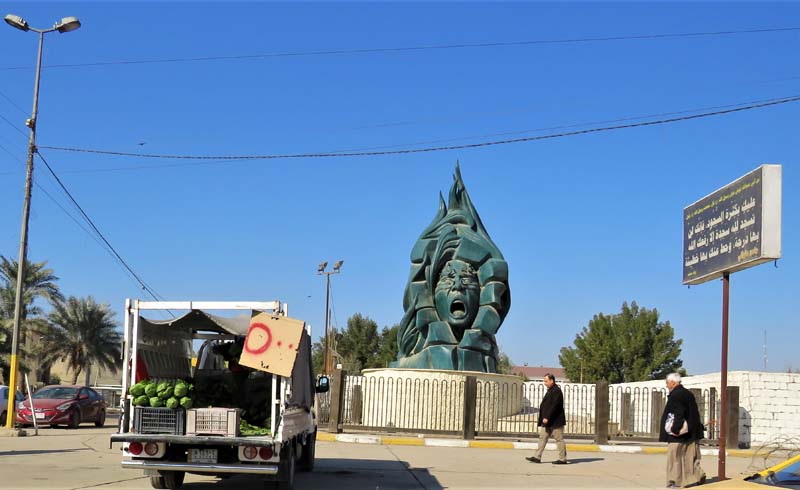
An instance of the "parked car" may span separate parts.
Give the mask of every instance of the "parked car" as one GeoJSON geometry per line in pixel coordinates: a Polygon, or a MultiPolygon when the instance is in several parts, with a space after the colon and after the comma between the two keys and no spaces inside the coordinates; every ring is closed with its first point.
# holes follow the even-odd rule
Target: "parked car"
{"type": "Polygon", "coordinates": [[[714,489],[755,489],[769,490],[769,487],[785,488],[797,490],[800,489],[800,454],[783,462],[752,475],[748,476],[742,476],[701,486],[704,488],[710,487],[714,489]]]}
{"type": "MultiPolygon", "coordinates": [[[[98,427],[104,426],[106,415],[106,405],[102,396],[92,389],[84,386],[51,385],[43,387],[32,394],[36,420],[38,424],[54,427],[64,423],[71,428],[77,428],[81,423],[92,422],[98,427]]],[[[26,400],[18,404],[16,422],[24,426],[32,425],[34,415],[31,411],[30,400],[26,400]]]]}
{"type": "MultiPolygon", "coordinates": [[[[0,426],[5,426],[6,422],[8,402],[9,387],[0,384],[0,426]]],[[[15,397],[15,401],[18,402],[22,401],[25,398],[21,392],[17,392],[15,397]]]]}

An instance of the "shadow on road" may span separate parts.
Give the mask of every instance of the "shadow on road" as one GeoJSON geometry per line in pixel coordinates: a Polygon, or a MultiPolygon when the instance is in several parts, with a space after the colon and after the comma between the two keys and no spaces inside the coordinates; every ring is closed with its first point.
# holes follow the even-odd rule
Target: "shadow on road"
{"type": "Polygon", "coordinates": [[[49,454],[57,454],[74,452],[83,451],[92,451],[88,448],[69,448],[67,449],[57,449],[27,450],[20,450],[4,451],[0,451],[0,457],[9,456],[22,456],[26,455],[49,454]]]}
{"type": "Polygon", "coordinates": [[[588,463],[600,461],[604,461],[604,458],[594,457],[596,458],[580,458],[568,459],[569,464],[571,465],[573,464],[588,463]]]}
{"type": "MultiPolygon", "coordinates": [[[[412,489],[443,490],[443,488],[427,468],[413,468],[406,461],[388,460],[341,459],[336,458],[326,459],[321,458],[317,459],[315,471],[309,473],[297,473],[295,479],[295,488],[324,489],[338,488],[350,490],[401,489],[412,489]]],[[[240,490],[244,488],[263,488],[263,479],[256,476],[236,475],[213,482],[185,482],[182,488],[186,490],[240,490]]]]}

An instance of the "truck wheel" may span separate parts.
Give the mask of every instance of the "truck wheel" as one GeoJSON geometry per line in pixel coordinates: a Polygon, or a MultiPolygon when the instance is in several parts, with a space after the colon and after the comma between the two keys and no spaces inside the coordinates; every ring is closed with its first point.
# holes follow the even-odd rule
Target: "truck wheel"
{"type": "Polygon", "coordinates": [[[313,471],[315,460],[315,452],[316,430],[312,436],[308,438],[306,446],[303,449],[301,457],[298,464],[298,470],[304,472],[309,472],[313,471]]]}
{"type": "Polygon", "coordinates": [[[185,474],[184,472],[176,471],[166,471],[160,472],[159,476],[151,476],[150,478],[151,486],[156,489],[178,489],[183,485],[185,474]]]}
{"type": "Polygon", "coordinates": [[[284,468],[284,473],[283,478],[279,481],[277,486],[278,490],[293,490],[296,465],[294,443],[288,444],[288,449],[286,452],[286,458],[284,468]]]}

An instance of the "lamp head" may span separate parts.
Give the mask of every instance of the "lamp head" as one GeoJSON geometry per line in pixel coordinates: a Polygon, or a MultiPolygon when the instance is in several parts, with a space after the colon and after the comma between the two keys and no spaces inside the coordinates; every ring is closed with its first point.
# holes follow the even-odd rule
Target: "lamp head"
{"type": "Polygon", "coordinates": [[[343,260],[336,261],[333,267],[334,272],[339,272],[340,269],[343,263],[343,260]]]}
{"type": "Polygon", "coordinates": [[[9,14],[4,17],[5,22],[11,26],[17,29],[24,31],[28,31],[29,27],[28,23],[22,18],[13,14],[9,14]]]}
{"type": "Polygon", "coordinates": [[[58,32],[63,33],[70,32],[76,30],[81,27],[80,21],[75,17],[64,17],[53,26],[58,32]]]}
{"type": "Polygon", "coordinates": [[[327,267],[328,262],[326,261],[321,263],[320,263],[318,267],[318,273],[322,273],[324,272],[326,267],[327,267]]]}

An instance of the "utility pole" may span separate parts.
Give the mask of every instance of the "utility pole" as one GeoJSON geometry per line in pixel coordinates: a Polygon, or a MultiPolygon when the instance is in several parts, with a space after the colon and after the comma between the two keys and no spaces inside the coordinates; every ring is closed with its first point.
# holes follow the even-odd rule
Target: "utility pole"
{"type": "Polygon", "coordinates": [[[38,97],[40,84],[41,68],[44,34],[56,31],[63,33],[78,29],[81,25],[79,20],[74,17],[66,17],[55,23],[52,28],[42,30],[31,27],[23,18],[10,14],[4,17],[5,22],[12,27],[24,31],[33,31],[39,33],[39,40],[34,87],[32,117],[26,120],[26,125],[30,130],[26,170],[26,179],[19,250],[12,339],[12,347],[8,385],[9,391],[6,424],[6,429],[12,429],[14,422],[16,385],[17,381],[19,337],[22,314],[22,301],[26,264],[26,259],[31,192],[33,180],[34,158],[36,151],[35,138],[38,110],[38,97]]]}
{"type": "Polygon", "coordinates": [[[330,311],[330,276],[333,274],[339,274],[341,267],[343,264],[343,260],[339,260],[334,265],[332,271],[325,272],[328,262],[323,262],[319,264],[317,274],[326,276],[326,297],[325,318],[324,365],[323,370],[325,374],[329,374],[333,371],[332,360],[330,354],[330,335],[329,331],[330,311]]]}

